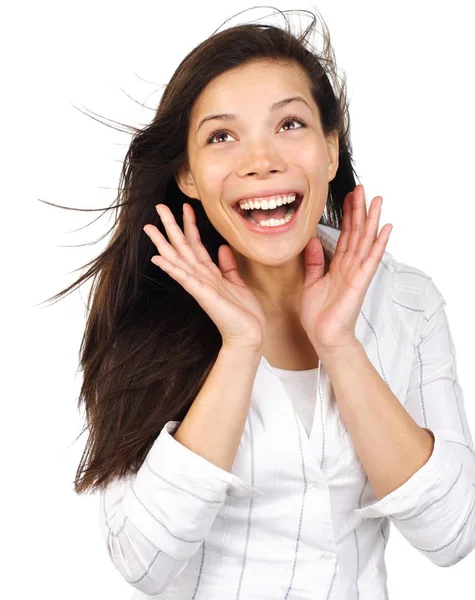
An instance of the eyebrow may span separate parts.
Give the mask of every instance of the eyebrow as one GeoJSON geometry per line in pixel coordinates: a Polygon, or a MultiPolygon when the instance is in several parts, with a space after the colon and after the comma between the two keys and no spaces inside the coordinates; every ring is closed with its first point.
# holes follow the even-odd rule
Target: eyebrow
{"type": "MultiPolygon", "coordinates": [[[[270,112],[277,110],[288,104],[293,101],[300,101],[304,103],[309,109],[313,114],[313,111],[310,105],[303,97],[299,96],[293,96],[276,102],[270,106],[270,112]]],[[[206,122],[210,120],[217,119],[232,120],[236,120],[237,116],[233,114],[227,113],[220,114],[215,114],[207,116],[201,119],[197,127],[196,132],[197,133],[201,126],[206,122]]]]}

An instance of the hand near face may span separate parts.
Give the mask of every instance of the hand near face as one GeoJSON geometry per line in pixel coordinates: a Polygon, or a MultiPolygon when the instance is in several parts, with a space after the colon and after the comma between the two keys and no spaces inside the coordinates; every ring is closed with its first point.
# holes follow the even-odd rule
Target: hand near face
{"type": "Polygon", "coordinates": [[[219,266],[215,265],[201,240],[193,209],[186,202],[183,206],[183,215],[184,231],[180,229],[169,207],[163,204],[157,204],[156,208],[170,241],[154,225],[146,224],[143,229],[155,246],[160,254],[152,256],[151,261],[176,280],[186,291],[192,295],[213,321],[221,333],[224,345],[242,350],[261,350],[265,331],[265,315],[257,299],[241,278],[238,272],[235,257],[229,246],[223,245],[219,248],[218,255],[219,266]]]}
{"type": "Polygon", "coordinates": [[[305,262],[306,274],[301,302],[300,319],[302,325],[319,356],[338,349],[356,340],[355,333],[356,322],[362,306],[367,290],[384,254],[392,228],[392,224],[385,224],[378,235],[378,231],[382,200],[382,196],[376,196],[372,201],[367,215],[363,187],[358,184],[353,191],[348,193],[343,203],[343,218],[341,232],[328,271],[324,276],[324,258],[322,245],[318,237],[312,237],[305,248],[305,262]]]}

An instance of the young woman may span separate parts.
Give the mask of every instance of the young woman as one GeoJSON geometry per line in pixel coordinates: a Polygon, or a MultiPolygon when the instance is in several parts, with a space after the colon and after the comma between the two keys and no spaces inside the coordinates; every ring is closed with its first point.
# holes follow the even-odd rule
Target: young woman
{"type": "Polygon", "coordinates": [[[112,563],[134,590],[133,598],[279,599],[373,599],[387,597],[385,551],[391,521],[413,547],[438,566],[451,566],[467,556],[475,546],[475,454],[456,371],[455,355],[442,296],[428,274],[397,261],[386,249],[392,225],[379,226],[382,198],[377,195],[366,209],[363,187],[356,184],[352,162],[345,83],[339,82],[326,26],[323,51],[317,52],[308,41],[316,19],[300,37],[285,28],[253,24],[233,27],[211,36],[186,56],[171,78],[152,122],[134,136],[123,167],[120,208],[110,243],[78,283],[94,275],[96,280],[81,355],[84,378],[81,395],[86,407],[89,438],[75,481],[76,493],[99,490],[101,530],[112,563]]]}

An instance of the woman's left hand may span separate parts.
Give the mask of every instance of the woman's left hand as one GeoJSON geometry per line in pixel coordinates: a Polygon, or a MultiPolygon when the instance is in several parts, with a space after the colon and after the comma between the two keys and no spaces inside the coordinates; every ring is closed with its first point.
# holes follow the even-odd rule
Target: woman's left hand
{"type": "Polygon", "coordinates": [[[306,273],[300,308],[300,321],[309,339],[320,357],[343,348],[348,344],[353,344],[357,339],[355,333],[356,322],[362,306],[367,290],[383,256],[392,228],[391,224],[384,225],[378,236],[378,231],[382,200],[382,196],[376,196],[372,201],[367,215],[363,187],[358,184],[353,191],[348,193],[343,204],[343,217],[341,231],[333,257],[330,262],[328,271],[324,276],[324,258],[322,245],[318,237],[312,237],[304,250],[306,273]]]}

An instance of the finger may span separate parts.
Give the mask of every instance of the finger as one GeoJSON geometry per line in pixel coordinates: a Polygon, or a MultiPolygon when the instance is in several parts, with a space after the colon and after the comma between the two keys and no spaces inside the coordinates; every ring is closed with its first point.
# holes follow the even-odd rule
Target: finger
{"type": "Polygon", "coordinates": [[[197,228],[195,213],[193,209],[188,203],[183,203],[183,212],[184,234],[190,246],[193,251],[197,261],[222,274],[217,265],[214,263],[202,242],[198,227],[197,228]]]}
{"type": "Polygon", "coordinates": [[[231,283],[245,287],[245,283],[240,276],[237,267],[237,263],[231,248],[226,245],[221,245],[218,249],[218,260],[220,271],[225,279],[231,283]]]}
{"type": "Polygon", "coordinates": [[[307,288],[323,277],[325,264],[323,249],[322,245],[318,237],[310,239],[305,248],[304,251],[305,273],[304,288],[307,288]]]}
{"type": "Polygon", "coordinates": [[[369,210],[364,232],[364,236],[356,253],[356,256],[361,260],[365,260],[374,244],[378,233],[381,212],[382,200],[382,196],[376,196],[372,201],[369,210]]]}
{"type": "Polygon", "coordinates": [[[195,298],[203,309],[208,311],[215,302],[218,294],[215,289],[198,279],[191,273],[168,260],[162,256],[153,256],[152,261],[165,271],[174,279],[190,294],[195,298]]]}
{"type": "Polygon", "coordinates": [[[352,213],[353,191],[350,191],[346,196],[343,203],[343,217],[341,227],[341,232],[339,236],[335,252],[341,252],[345,253],[347,251],[351,228],[352,213]]]}
{"type": "Polygon", "coordinates": [[[194,267],[196,267],[198,262],[195,255],[188,242],[183,232],[178,225],[169,207],[163,204],[158,204],[156,209],[163,223],[171,245],[172,245],[182,260],[194,267]]]}
{"type": "Polygon", "coordinates": [[[157,248],[161,256],[165,257],[167,260],[175,264],[183,269],[187,269],[186,263],[180,257],[176,251],[168,242],[161,232],[153,225],[147,224],[143,229],[157,248]]]}
{"type": "Polygon", "coordinates": [[[362,235],[363,235],[367,216],[366,215],[366,206],[363,186],[361,185],[356,186],[353,201],[353,208],[351,229],[351,233],[348,244],[347,252],[356,253],[360,244],[362,235]]]}
{"type": "Polygon", "coordinates": [[[366,274],[372,278],[376,272],[379,265],[384,254],[390,234],[393,228],[392,224],[385,224],[381,230],[377,238],[372,247],[370,254],[362,264],[361,267],[366,274]]]}

